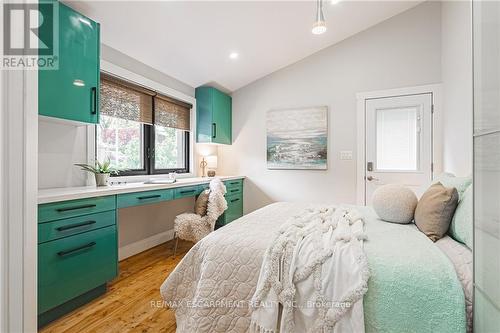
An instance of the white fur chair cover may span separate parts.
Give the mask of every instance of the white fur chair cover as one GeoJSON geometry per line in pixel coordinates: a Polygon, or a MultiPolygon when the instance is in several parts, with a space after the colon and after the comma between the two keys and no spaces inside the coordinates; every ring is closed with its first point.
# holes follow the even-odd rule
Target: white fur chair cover
{"type": "Polygon", "coordinates": [[[184,213],[177,216],[174,222],[174,230],[176,237],[188,241],[197,242],[214,230],[215,224],[217,220],[224,212],[227,208],[227,203],[224,196],[226,193],[226,188],[222,181],[218,178],[214,178],[210,183],[210,190],[207,209],[207,215],[203,216],[192,213],[184,213]]]}

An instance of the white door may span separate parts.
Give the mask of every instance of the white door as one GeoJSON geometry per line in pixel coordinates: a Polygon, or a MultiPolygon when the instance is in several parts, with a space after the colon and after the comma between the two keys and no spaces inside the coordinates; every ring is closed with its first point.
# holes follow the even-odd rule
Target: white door
{"type": "Polygon", "coordinates": [[[365,170],[365,203],[370,206],[373,192],[381,185],[390,184],[401,184],[411,189],[420,197],[432,178],[432,93],[420,94],[371,99],[365,100],[365,117],[366,121],[365,134],[366,163],[365,170]]]}

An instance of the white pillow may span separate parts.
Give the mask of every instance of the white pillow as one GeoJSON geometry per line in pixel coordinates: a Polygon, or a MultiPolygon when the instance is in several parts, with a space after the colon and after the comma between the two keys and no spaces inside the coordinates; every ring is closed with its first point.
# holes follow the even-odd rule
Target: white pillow
{"type": "Polygon", "coordinates": [[[382,220],[389,222],[406,224],[412,222],[418,201],[417,197],[413,191],[400,185],[394,184],[388,184],[380,187],[375,190],[372,196],[372,204],[375,211],[382,220]]]}

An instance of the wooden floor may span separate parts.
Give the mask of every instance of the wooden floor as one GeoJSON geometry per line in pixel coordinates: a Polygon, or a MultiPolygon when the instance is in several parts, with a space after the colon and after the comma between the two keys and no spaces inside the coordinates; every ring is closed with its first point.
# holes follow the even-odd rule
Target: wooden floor
{"type": "Polygon", "coordinates": [[[117,332],[121,333],[130,332],[175,332],[176,327],[174,313],[169,309],[153,306],[153,302],[162,300],[158,288],[193,244],[180,241],[176,257],[173,257],[173,240],[144,252],[119,262],[119,276],[108,284],[108,290],[105,295],[42,328],[39,332],[46,333],[65,332],[69,333],[100,332],[112,333],[117,332]]]}

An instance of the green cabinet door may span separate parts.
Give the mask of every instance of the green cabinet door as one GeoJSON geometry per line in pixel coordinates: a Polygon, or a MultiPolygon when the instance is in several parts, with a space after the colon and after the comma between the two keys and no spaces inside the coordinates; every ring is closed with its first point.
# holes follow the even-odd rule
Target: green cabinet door
{"type": "Polygon", "coordinates": [[[232,144],[232,126],[231,97],[215,89],[214,91],[213,106],[213,111],[212,118],[215,125],[214,127],[213,142],[223,144],[232,144]]]}
{"type": "MultiPolygon", "coordinates": [[[[99,123],[99,72],[100,28],[99,24],[80,14],[64,4],[59,3],[58,10],[58,40],[59,44],[58,51],[58,70],[39,70],[39,101],[38,106],[40,115],[88,123],[99,123]]],[[[43,16],[51,17],[52,13],[41,11],[43,16]]],[[[42,29],[41,34],[48,33],[42,29]]],[[[52,10],[46,7],[46,11],[52,10]]]]}
{"type": "Polygon", "coordinates": [[[197,111],[197,142],[204,143],[232,144],[232,101],[230,96],[212,87],[200,87],[196,89],[197,111]]]}

